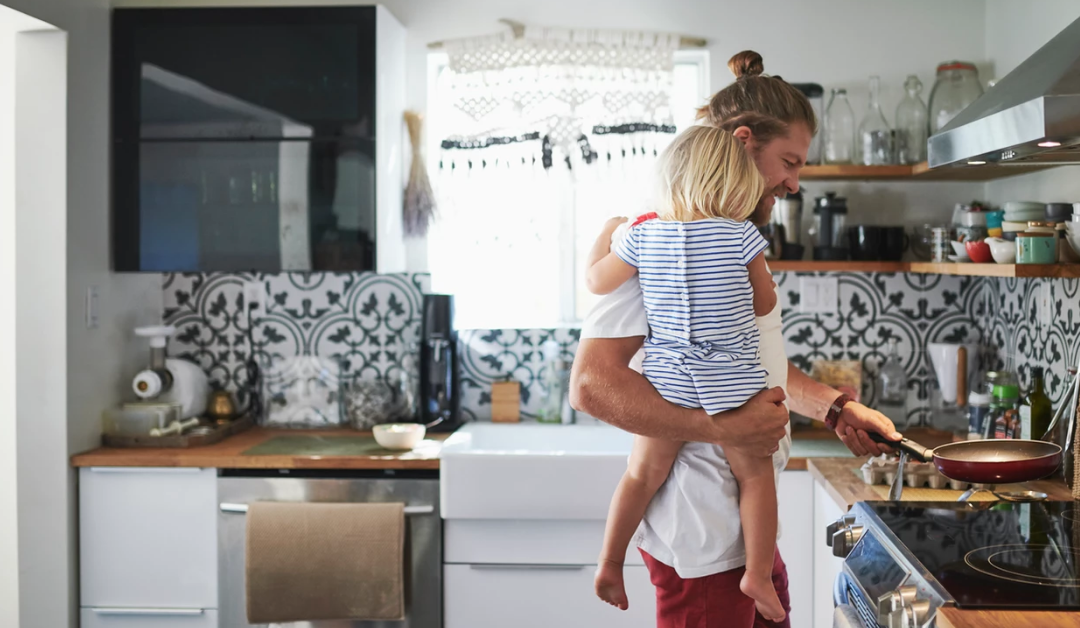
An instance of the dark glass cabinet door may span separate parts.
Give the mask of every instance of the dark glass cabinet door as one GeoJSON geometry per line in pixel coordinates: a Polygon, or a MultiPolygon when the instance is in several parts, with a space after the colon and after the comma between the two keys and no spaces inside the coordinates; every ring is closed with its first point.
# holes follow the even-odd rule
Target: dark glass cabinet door
{"type": "Polygon", "coordinates": [[[375,15],[373,7],[309,8],[118,10],[114,12],[113,85],[115,266],[119,271],[370,270],[375,267],[375,15]]]}

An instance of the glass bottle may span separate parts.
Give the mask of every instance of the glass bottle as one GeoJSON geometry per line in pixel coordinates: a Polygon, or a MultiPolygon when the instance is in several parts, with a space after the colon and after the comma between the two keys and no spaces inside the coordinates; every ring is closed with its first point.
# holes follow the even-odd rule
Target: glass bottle
{"type": "Polygon", "coordinates": [[[907,392],[907,378],[899,354],[899,340],[895,338],[888,338],[888,356],[879,371],[877,388],[879,393],[878,410],[893,421],[895,425],[905,426],[907,422],[906,404],[907,392]]]}
{"type": "Polygon", "coordinates": [[[936,133],[949,123],[958,113],[983,95],[983,90],[979,80],[977,70],[972,63],[952,61],[938,65],[935,84],[930,94],[929,105],[930,134],[936,133]]]}
{"type": "Polygon", "coordinates": [[[854,152],[855,128],[853,111],[847,98],[846,89],[841,88],[832,90],[830,102],[825,112],[823,161],[827,164],[849,164],[853,162],[854,152]]]}
{"type": "Polygon", "coordinates": [[[537,415],[537,421],[545,423],[562,423],[562,400],[564,393],[562,377],[563,362],[560,358],[560,347],[556,341],[548,340],[541,347],[544,358],[544,365],[541,380],[544,397],[537,415]]]}
{"type": "Polygon", "coordinates": [[[1049,428],[1053,412],[1050,400],[1044,391],[1044,368],[1035,366],[1032,371],[1032,389],[1024,399],[1019,410],[1021,425],[1021,438],[1041,440],[1049,428]]]}
{"type": "Polygon", "coordinates": [[[857,139],[857,162],[865,165],[886,165],[892,162],[892,152],[891,131],[879,104],[880,80],[878,76],[872,76],[869,80],[869,90],[870,94],[868,110],[859,125],[857,139]]]}
{"type": "Polygon", "coordinates": [[[994,385],[990,413],[990,417],[994,427],[993,438],[1018,438],[1020,434],[1019,405],[1019,387],[1013,374],[1008,371],[999,371],[997,380],[994,385]]]}
{"type": "Polygon", "coordinates": [[[927,144],[929,129],[929,122],[927,109],[920,96],[923,86],[921,82],[916,75],[909,75],[904,84],[906,94],[898,106],[896,111],[897,143],[895,147],[898,164],[913,164],[925,161],[927,157],[927,144]]]}

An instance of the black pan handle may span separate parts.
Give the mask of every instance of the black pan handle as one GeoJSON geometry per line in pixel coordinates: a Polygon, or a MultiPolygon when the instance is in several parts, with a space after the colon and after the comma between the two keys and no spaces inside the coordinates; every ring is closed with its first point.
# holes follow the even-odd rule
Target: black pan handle
{"type": "Polygon", "coordinates": [[[910,456],[921,462],[930,462],[933,458],[933,450],[925,447],[909,439],[905,438],[899,441],[892,441],[877,433],[869,430],[867,433],[871,440],[881,444],[885,444],[897,449],[905,451],[910,456]]]}

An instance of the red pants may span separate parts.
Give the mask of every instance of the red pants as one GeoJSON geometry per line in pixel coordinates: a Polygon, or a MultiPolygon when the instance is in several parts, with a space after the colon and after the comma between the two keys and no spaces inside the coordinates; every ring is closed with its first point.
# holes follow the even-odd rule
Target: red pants
{"type": "Polygon", "coordinates": [[[788,617],[779,623],[766,620],[756,612],[754,601],[741,592],[739,584],[745,570],[741,567],[733,570],[699,578],[685,579],[678,576],[675,569],[658,561],[645,552],[641,551],[657,595],[657,628],[790,628],[790,602],[786,567],[777,550],[775,557],[772,578],[775,589],[788,617]]]}

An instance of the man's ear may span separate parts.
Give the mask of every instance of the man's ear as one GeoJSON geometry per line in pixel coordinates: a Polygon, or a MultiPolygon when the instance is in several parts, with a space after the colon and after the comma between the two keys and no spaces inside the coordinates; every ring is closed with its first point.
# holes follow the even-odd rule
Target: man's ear
{"type": "Polygon", "coordinates": [[[731,133],[743,143],[744,147],[748,149],[752,149],[757,145],[752,131],[748,126],[739,126],[731,133]]]}

